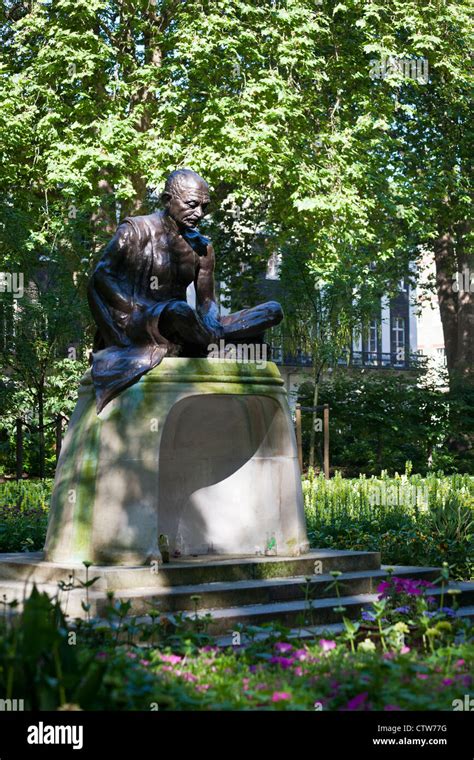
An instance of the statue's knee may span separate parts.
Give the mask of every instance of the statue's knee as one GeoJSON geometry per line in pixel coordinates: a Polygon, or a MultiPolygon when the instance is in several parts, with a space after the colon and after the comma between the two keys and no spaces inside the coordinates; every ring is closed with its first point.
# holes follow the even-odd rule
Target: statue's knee
{"type": "Polygon", "coordinates": [[[281,305],[275,301],[270,301],[266,304],[272,324],[277,325],[283,318],[283,313],[281,305]]]}
{"type": "Polygon", "coordinates": [[[194,314],[193,309],[186,302],[182,301],[178,301],[171,304],[167,307],[167,313],[173,317],[181,321],[185,321],[193,318],[194,314]]]}

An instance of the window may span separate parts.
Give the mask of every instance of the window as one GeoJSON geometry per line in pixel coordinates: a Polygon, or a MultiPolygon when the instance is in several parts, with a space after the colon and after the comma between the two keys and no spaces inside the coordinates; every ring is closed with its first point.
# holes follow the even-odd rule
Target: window
{"type": "Polygon", "coordinates": [[[392,346],[396,362],[403,362],[405,359],[405,319],[401,317],[396,317],[393,319],[392,330],[392,346]]]}
{"type": "Polygon", "coordinates": [[[369,353],[377,353],[379,345],[379,322],[376,318],[370,322],[369,329],[369,334],[368,347],[369,353]]]}
{"type": "Polygon", "coordinates": [[[266,280],[279,280],[280,278],[281,255],[276,252],[273,252],[270,257],[267,264],[266,280]]]}
{"type": "Polygon", "coordinates": [[[270,334],[271,358],[273,362],[280,363],[283,361],[283,336],[281,327],[275,327],[271,329],[270,334]]]}

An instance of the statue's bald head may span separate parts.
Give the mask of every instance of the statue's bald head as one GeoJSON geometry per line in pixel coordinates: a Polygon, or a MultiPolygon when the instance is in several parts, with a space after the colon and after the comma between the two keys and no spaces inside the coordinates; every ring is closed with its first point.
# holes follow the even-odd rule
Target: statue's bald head
{"type": "Polygon", "coordinates": [[[185,186],[192,185],[198,186],[203,188],[209,193],[208,183],[194,171],[186,168],[182,168],[174,171],[169,175],[165,183],[164,193],[172,195],[177,190],[179,190],[185,186]]]}
{"type": "Polygon", "coordinates": [[[205,213],[210,200],[208,185],[195,171],[184,168],[173,171],[167,178],[162,196],[162,200],[166,211],[176,222],[179,226],[194,228],[205,213]]]}

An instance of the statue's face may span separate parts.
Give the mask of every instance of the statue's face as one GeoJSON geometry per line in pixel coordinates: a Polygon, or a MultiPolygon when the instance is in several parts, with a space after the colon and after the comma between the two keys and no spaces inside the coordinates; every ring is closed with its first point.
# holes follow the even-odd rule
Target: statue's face
{"type": "Polygon", "coordinates": [[[180,225],[189,228],[194,228],[205,215],[210,200],[208,187],[204,180],[199,181],[192,178],[186,178],[173,188],[173,191],[166,204],[168,212],[173,219],[180,225]]]}

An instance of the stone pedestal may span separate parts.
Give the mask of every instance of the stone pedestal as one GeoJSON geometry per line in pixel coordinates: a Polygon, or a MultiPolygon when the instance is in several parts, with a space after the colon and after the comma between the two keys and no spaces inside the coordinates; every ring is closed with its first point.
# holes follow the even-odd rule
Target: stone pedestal
{"type": "Polygon", "coordinates": [[[142,565],[159,558],[158,537],[162,533],[169,537],[171,552],[179,550],[182,556],[209,554],[250,555],[265,551],[267,540],[274,538],[274,550],[277,555],[297,556],[308,548],[303,509],[303,501],[294,432],[282,380],[276,365],[269,362],[262,368],[256,363],[240,363],[223,359],[190,359],[168,358],[117,397],[97,416],[90,372],[84,376],[57,467],[44,559],[57,563],[89,561],[95,564],[142,565]]]}

